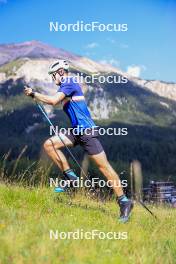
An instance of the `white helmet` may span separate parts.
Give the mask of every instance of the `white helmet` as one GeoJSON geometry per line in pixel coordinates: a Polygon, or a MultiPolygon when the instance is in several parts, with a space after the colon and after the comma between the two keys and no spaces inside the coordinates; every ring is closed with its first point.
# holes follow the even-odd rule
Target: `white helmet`
{"type": "Polygon", "coordinates": [[[63,68],[64,70],[68,70],[69,69],[69,65],[67,61],[65,60],[59,59],[59,60],[54,62],[54,63],[50,65],[48,72],[48,74],[52,74],[56,72],[60,69],[63,68]]]}

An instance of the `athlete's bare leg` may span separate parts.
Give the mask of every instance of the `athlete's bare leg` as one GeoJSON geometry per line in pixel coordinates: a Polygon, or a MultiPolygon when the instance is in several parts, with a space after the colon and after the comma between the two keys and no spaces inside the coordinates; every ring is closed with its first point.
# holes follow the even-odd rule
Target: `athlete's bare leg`
{"type": "Polygon", "coordinates": [[[94,155],[89,155],[90,158],[95,162],[99,169],[106,178],[113,183],[112,186],[115,193],[118,197],[122,196],[124,194],[120,183],[120,179],[118,175],[114,170],[108,161],[106,155],[104,151],[101,152],[101,153],[94,155]]]}
{"type": "Polygon", "coordinates": [[[54,136],[50,138],[45,141],[43,146],[47,154],[61,170],[62,172],[68,170],[70,167],[66,158],[62,151],[60,149],[65,146],[64,145],[65,144],[67,146],[73,146],[72,142],[65,136],[63,134],[59,136],[61,136],[63,141],[64,141],[64,144],[63,143],[59,137],[58,136],[54,136]]]}

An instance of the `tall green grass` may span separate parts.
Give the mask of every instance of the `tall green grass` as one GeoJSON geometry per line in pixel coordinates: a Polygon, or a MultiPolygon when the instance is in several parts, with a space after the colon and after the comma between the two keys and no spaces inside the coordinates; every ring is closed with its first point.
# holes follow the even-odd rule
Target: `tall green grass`
{"type": "Polygon", "coordinates": [[[118,221],[119,210],[116,202],[112,200],[108,200],[92,199],[84,189],[81,189],[77,192],[73,194],[55,194],[52,188],[47,187],[48,175],[52,176],[51,167],[41,161],[37,162],[28,161],[28,165],[23,161],[22,157],[28,147],[25,146],[16,160],[12,162],[9,170],[9,161],[10,151],[1,159],[0,174],[0,263],[6,264],[31,263],[43,263],[96,264],[116,264],[120,263],[127,264],[165,264],[176,263],[176,239],[175,226],[176,210],[172,208],[161,207],[153,207],[151,208],[157,216],[158,220],[156,220],[146,211],[139,205],[135,205],[131,219],[127,224],[120,224],[118,221]],[[70,239],[50,239],[50,230],[61,232],[73,232],[79,229],[85,231],[97,230],[105,232],[127,232],[128,238],[125,240],[106,239],[102,240],[97,238],[92,240],[80,239],[76,240],[70,239]]]}
{"type": "Polygon", "coordinates": [[[158,222],[153,218],[142,208],[138,205],[135,206],[131,220],[126,224],[121,224],[117,222],[118,209],[116,204],[112,201],[102,203],[91,199],[78,192],[76,195],[71,197],[66,194],[55,194],[51,188],[31,187],[26,188],[14,185],[0,184],[0,259],[2,264],[17,263],[59,263],[82,264],[86,263],[91,264],[113,263],[134,264],[161,264],[176,263],[176,250],[175,222],[176,210],[162,207],[153,207],[152,209],[158,217],[158,222]],[[49,232],[51,230],[60,232],[64,231],[66,232],[75,231],[82,228],[85,231],[97,230],[107,232],[111,231],[116,232],[127,232],[128,236],[127,240],[103,240],[99,239],[89,240],[75,240],[71,239],[61,240],[50,239],[49,232]]]}

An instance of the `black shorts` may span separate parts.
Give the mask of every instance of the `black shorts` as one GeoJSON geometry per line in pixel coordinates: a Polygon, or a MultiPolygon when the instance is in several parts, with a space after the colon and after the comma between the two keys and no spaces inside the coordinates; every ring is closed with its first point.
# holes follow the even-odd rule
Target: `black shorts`
{"type": "Polygon", "coordinates": [[[84,149],[88,154],[89,155],[95,155],[100,153],[104,150],[98,138],[98,131],[91,133],[91,129],[87,129],[86,131],[88,131],[88,134],[82,134],[76,135],[71,131],[73,130],[68,130],[66,134],[65,132],[65,136],[72,142],[74,146],[79,145],[83,147],[84,149]]]}

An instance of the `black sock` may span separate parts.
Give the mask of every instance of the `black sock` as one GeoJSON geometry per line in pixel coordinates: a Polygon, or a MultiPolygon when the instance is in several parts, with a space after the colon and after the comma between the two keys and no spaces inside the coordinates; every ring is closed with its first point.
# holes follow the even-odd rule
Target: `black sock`
{"type": "Polygon", "coordinates": [[[122,195],[117,198],[118,202],[127,202],[128,201],[128,197],[127,199],[126,195],[122,194],[124,195],[122,195]]]}
{"type": "Polygon", "coordinates": [[[79,178],[77,176],[72,169],[68,169],[63,172],[63,173],[65,177],[69,180],[76,180],[79,178]]]}

